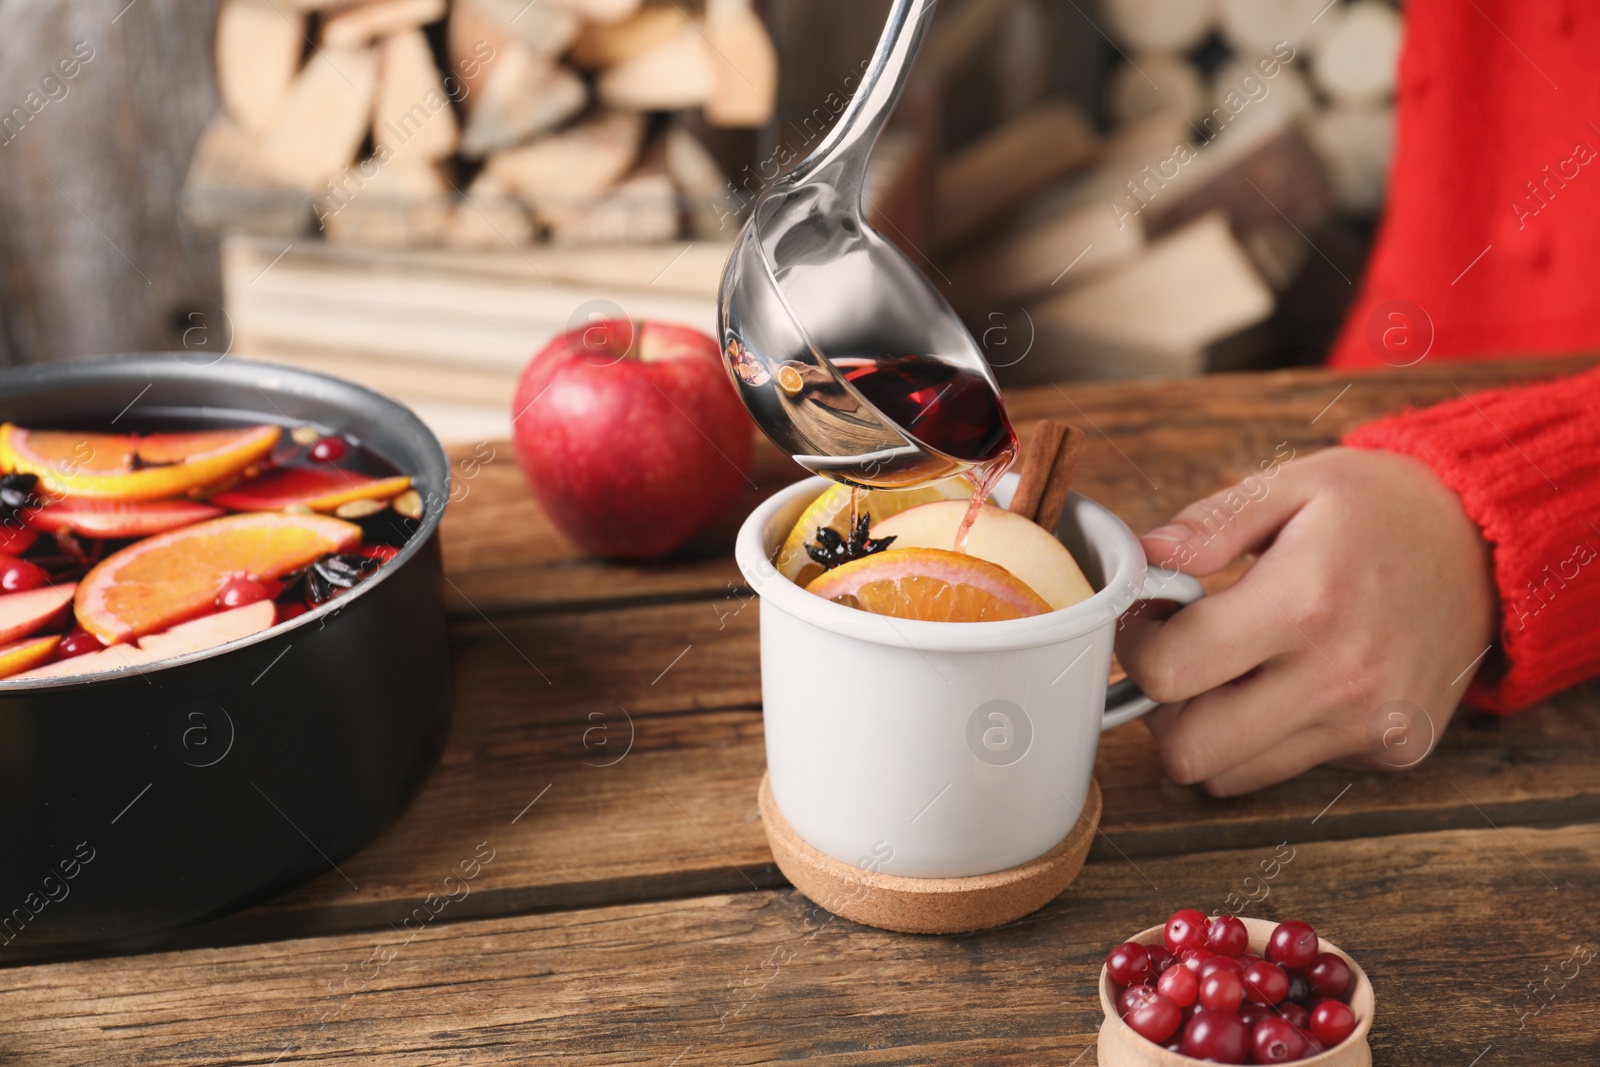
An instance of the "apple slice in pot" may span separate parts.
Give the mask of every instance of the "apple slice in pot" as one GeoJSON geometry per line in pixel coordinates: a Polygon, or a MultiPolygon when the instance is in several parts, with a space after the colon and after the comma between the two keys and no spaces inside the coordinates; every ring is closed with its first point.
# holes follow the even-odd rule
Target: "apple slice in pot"
{"type": "Polygon", "coordinates": [[[0,645],[9,644],[36,632],[60,616],[72,601],[77,584],[70,582],[57,585],[47,585],[28,590],[0,595],[0,645]]]}

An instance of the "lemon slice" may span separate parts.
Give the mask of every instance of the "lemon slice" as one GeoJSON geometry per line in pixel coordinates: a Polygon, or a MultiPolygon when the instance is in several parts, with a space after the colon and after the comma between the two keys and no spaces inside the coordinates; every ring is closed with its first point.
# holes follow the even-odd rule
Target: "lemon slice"
{"type": "MultiPolygon", "coordinates": [[[[774,557],[774,563],[780,574],[804,587],[824,572],[824,568],[809,557],[805,547],[815,541],[819,527],[831,528],[843,538],[849,537],[851,487],[837,483],[830,486],[805,509],[774,557]]],[[[873,524],[910,508],[942,500],[970,500],[975,486],[962,474],[927,485],[905,490],[860,490],[857,507],[860,512],[870,514],[873,524]]]]}

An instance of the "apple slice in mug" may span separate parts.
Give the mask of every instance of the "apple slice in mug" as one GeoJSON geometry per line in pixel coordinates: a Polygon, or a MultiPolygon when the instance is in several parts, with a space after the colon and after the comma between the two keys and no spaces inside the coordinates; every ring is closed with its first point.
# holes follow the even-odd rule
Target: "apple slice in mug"
{"type": "MultiPolygon", "coordinates": [[[[968,535],[966,552],[1004,568],[1040,595],[1056,611],[1091,597],[1094,592],[1067,548],[1048,531],[1020,515],[986,503],[981,510],[968,535]]],[[[875,539],[894,537],[893,549],[921,547],[951,550],[969,505],[968,501],[948,500],[923,504],[890,517],[874,525],[870,535],[875,539]]]]}

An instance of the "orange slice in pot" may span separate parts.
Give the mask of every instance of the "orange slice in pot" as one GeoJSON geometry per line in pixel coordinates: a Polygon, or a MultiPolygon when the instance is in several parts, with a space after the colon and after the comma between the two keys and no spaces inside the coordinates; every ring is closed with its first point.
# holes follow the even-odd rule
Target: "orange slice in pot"
{"type": "Polygon", "coordinates": [[[923,621],[958,622],[1002,621],[1050,612],[1048,602],[1004,568],[976,557],[941,549],[890,549],[843,564],[823,574],[808,585],[807,590],[832,601],[878,614],[923,621]]]}
{"type": "Polygon", "coordinates": [[[54,652],[61,639],[59,635],[30,638],[0,648],[0,678],[6,678],[31,669],[46,662],[54,652]]]}
{"type": "Polygon", "coordinates": [[[75,612],[80,626],[108,644],[132,639],[167,628],[214,609],[219,588],[231,577],[242,574],[257,579],[276,578],[303,567],[329,552],[348,552],[361,542],[361,527],[335,518],[309,514],[261,513],[221,517],[151,537],[127,546],[100,562],[80,581],[75,598],[75,612]]]}
{"type": "Polygon", "coordinates": [[[187,433],[167,433],[138,436],[27,429],[8,423],[0,425],[0,470],[37,474],[47,494],[131,501],[175,496],[218,482],[268,455],[280,436],[279,427],[268,425],[187,433]]]}
{"type": "Polygon", "coordinates": [[[343,469],[294,467],[270,471],[212,496],[209,502],[236,511],[279,511],[292,506],[328,513],[355,500],[389,500],[410,488],[410,477],[375,478],[343,469]]]}

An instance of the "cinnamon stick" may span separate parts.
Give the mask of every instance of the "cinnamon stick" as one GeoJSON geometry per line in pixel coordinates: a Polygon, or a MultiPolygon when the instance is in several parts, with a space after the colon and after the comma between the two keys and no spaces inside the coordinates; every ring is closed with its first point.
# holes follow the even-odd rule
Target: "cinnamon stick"
{"type": "Polygon", "coordinates": [[[1051,467],[1036,513],[1033,517],[1035,522],[1046,530],[1054,533],[1071,491],[1075,471],[1086,437],[1080,429],[1068,426],[1064,440],[1051,467]]]}
{"type": "Polygon", "coordinates": [[[1012,496],[1009,510],[1031,520],[1035,518],[1056,460],[1069,429],[1067,423],[1057,420],[1047,420],[1040,422],[1023,447],[1019,469],[1019,482],[1012,496]]]}

